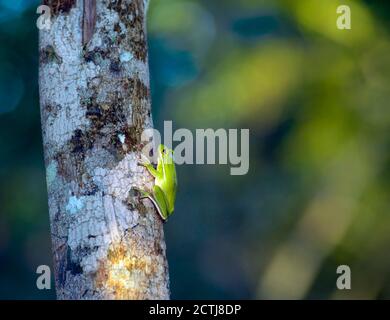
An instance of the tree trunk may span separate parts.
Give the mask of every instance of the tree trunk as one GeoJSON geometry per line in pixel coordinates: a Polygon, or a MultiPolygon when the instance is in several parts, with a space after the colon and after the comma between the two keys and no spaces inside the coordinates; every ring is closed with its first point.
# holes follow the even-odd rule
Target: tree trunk
{"type": "Polygon", "coordinates": [[[40,101],[47,181],[57,297],[61,299],[169,299],[169,280],[162,223],[151,203],[146,200],[140,201],[133,191],[133,187],[143,188],[151,186],[152,180],[146,170],[137,164],[140,158],[141,134],[144,129],[152,127],[145,21],[146,0],[97,0],[66,0],[47,0],[43,3],[51,7],[51,29],[39,31],[40,65],[39,71],[40,101]]]}

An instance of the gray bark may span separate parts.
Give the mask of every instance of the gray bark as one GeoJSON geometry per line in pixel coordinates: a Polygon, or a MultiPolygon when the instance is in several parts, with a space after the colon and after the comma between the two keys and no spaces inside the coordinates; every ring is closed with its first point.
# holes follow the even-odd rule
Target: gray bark
{"type": "Polygon", "coordinates": [[[162,223],[151,203],[146,200],[140,201],[131,189],[151,187],[152,179],[143,167],[137,165],[140,158],[142,130],[152,127],[145,21],[146,0],[97,0],[96,5],[96,20],[83,21],[85,7],[82,0],[47,0],[43,2],[51,7],[52,23],[50,30],[41,30],[39,40],[40,57],[39,78],[41,116],[47,178],[48,196],[57,297],[61,299],[169,299],[168,269],[162,223]],[[86,25],[94,27],[86,32],[81,29],[86,25]]]}

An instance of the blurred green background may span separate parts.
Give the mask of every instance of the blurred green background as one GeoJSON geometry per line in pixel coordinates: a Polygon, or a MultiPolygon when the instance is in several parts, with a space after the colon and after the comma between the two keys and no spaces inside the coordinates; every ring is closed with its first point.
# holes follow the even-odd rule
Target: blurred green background
{"type": "MultiPolygon", "coordinates": [[[[164,120],[173,120],[174,128],[250,128],[250,172],[244,176],[229,176],[229,166],[179,166],[178,171],[180,185],[174,218],[165,226],[171,282],[172,298],[224,298],[228,299],[301,298],[390,298],[390,152],[390,39],[390,1],[284,0],[191,0],[151,0],[148,22],[154,124],[162,130],[164,120]],[[336,290],[336,267],[344,263],[352,268],[352,291],[336,290]],[[336,28],[336,7],[341,4],[349,4],[352,11],[352,30],[342,31],[336,28]]],[[[0,0],[0,299],[55,298],[54,290],[40,291],[35,287],[37,265],[51,264],[49,221],[40,126],[37,76],[38,62],[36,12],[38,1],[0,0]]]]}

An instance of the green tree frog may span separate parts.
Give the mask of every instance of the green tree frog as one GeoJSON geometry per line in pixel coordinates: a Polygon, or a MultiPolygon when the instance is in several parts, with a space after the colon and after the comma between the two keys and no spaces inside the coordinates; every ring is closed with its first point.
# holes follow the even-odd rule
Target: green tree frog
{"type": "Polygon", "coordinates": [[[144,166],[151,174],[155,179],[155,181],[152,192],[150,192],[143,190],[139,190],[142,198],[149,198],[153,203],[164,222],[167,221],[168,217],[173,214],[175,201],[176,197],[177,183],[176,171],[173,156],[173,151],[162,144],[158,146],[157,165],[156,170],[153,165],[147,159],[140,163],[140,165],[144,166]]]}

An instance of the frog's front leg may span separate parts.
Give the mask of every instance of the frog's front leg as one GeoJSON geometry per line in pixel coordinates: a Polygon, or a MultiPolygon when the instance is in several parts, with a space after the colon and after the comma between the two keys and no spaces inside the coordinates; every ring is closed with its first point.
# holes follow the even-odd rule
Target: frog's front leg
{"type": "Polygon", "coordinates": [[[155,178],[158,176],[158,171],[154,168],[152,164],[148,163],[142,165],[149,171],[151,175],[155,178]]]}
{"type": "Polygon", "coordinates": [[[152,164],[145,156],[144,160],[143,161],[139,161],[138,164],[144,167],[149,171],[152,176],[156,178],[158,176],[158,172],[153,166],[152,164]],[[146,158],[146,161],[145,159],[146,158]]]}

